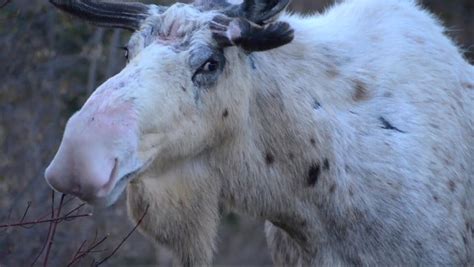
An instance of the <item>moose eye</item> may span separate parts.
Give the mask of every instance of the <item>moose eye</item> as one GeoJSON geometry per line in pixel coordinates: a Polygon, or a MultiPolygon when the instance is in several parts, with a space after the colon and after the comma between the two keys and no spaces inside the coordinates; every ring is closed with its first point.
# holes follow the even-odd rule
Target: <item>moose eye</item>
{"type": "Polygon", "coordinates": [[[129,52],[128,47],[126,50],[125,48],[124,55],[127,60],[129,59],[129,52]]]}
{"type": "Polygon", "coordinates": [[[225,57],[221,51],[210,50],[208,47],[204,49],[198,49],[192,52],[190,58],[190,66],[194,71],[192,78],[194,84],[199,87],[205,87],[209,88],[216,84],[218,79],[224,68],[225,64],[225,57]]]}
{"type": "Polygon", "coordinates": [[[118,47],[120,48],[120,49],[124,51],[124,56],[128,62],[129,58],[129,50],[127,46],[118,47]]]}
{"type": "Polygon", "coordinates": [[[219,65],[218,61],[217,61],[213,59],[210,59],[204,63],[200,69],[201,72],[207,73],[214,72],[218,70],[219,65]]]}

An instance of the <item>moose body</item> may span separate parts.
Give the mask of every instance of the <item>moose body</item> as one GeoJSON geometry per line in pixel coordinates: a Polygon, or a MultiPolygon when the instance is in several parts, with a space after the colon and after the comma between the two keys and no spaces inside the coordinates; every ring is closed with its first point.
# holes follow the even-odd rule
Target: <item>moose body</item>
{"type": "Polygon", "coordinates": [[[194,5],[176,4],[168,8],[153,6],[131,19],[126,10],[140,10],[141,5],[117,8],[117,19],[105,19],[110,13],[86,15],[88,9],[71,9],[72,4],[53,1],[58,7],[102,25],[135,29],[128,47],[130,61],[123,71],[104,83],[69,121],[58,153],[46,172],[47,181],[57,190],[76,195],[93,204],[112,204],[126,186],[130,216],[136,221],[148,205],[150,209],[141,226],[141,231],[154,240],[170,247],[182,265],[211,265],[221,206],[266,221],[266,235],[274,262],[280,266],[307,265],[339,266],[354,265],[417,265],[438,266],[474,264],[474,69],[444,34],[444,29],[431,15],[409,0],[351,0],[335,5],[323,14],[304,17],[283,13],[288,1],[245,1],[239,6],[220,1],[197,1],[194,5]]]}

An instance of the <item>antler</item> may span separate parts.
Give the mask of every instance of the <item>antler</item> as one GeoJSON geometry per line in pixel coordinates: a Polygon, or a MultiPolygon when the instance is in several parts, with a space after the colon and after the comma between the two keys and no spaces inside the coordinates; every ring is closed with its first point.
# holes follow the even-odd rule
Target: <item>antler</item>
{"type": "Polygon", "coordinates": [[[100,26],[122,28],[134,31],[138,30],[143,20],[145,20],[150,14],[150,5],[146,5],[142,3],[132,3],[102,2],[91,0],[50,0],[51,3],[58,8],[64,11],[89,21],[100,26]]]}
{"type": "Polygon", "coordinates": [[[294,38],[294,31],[287,22],[276,21],[278,16],[286,7],[289,3],[289,0],[245,0],[241,5],[233,5],[224,12],[225,15],[217,15],[210,24],[214,39],[220,47],[238,46],[250,52],[270,50],[290,43],[294,38]]]}
{"type": "Polygon", "coordinates": [[[231,17],[243,17],[255,23],[260,25],[267,24],[274,20],[280,12],[286,8],[289,4],[291,0],[244,0],[242,4],[238,5],[235,5],[226,12],[231,17]]]}
{"type": "Polygon", "coordinates": [[[210,27],[213,33],[213,37],[220,47],[238,46],[247,51],[253,52],[270,50],[290,43],[294,37],[294,31],[287,22],[276,22],[261,26],[241,18],[232,19],[224,16],[216,16],[211,23],[210,27]]]}

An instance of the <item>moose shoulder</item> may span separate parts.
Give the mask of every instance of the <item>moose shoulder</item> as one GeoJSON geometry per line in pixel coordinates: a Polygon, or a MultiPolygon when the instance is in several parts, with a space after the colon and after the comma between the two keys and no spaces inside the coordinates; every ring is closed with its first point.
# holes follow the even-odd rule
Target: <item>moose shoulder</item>
{"type": "Polygon", "coordinates": [[[45,174],[47,182],[56,190],[77,196],[93,205],[111,205],[126,188],[130,215],[135,220],[149,204],[150,210],[140,229],[144,234],[171,248],[182,265],[211,265],[220,205],[266,221],[266,235],[276,265],[321,265],[325,266],[372,265],[388,266],[401,265],[454,266],[474,265],[474,144],[474,68],[466,61],[435,18],[411,0],[346,0],[320,15],[302,17],[284,13],[289,0],[246,0],[237,5],[221,0],[198,0],[191,4],[178,3],[169,7],[142,4],[83,0],[50,0],[56,7],[101,26],[126,28],[134,32],[127,47],[129,62],[123,70],[100,86],[67,124],[61,145],[45,174]]]}

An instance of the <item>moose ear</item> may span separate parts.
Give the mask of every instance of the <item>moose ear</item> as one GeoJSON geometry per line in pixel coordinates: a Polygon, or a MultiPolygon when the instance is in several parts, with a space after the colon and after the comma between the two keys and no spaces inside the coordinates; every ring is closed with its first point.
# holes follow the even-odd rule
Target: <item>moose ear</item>
{"type": "Polygon", "coordinates": [[[244,0],[242,4],[232,6],[226,13],[231,17],[243,17],[257,24],[262,25],[267,24],[277,19],[279,14],[283,12],[290,2],[290,0],[244,0]]]}
{"type": "Polygon", "coordinates": [[[216,16],[213,20],[210,25],[214,40],[222,47],[234,46],[238,46],[249,52],[266,51],[288,44],[294,39],[294,31],[287,22],[275,22],[261,26],[244,19],[240,18],[231,19],[223,16],[216,16]]]}

